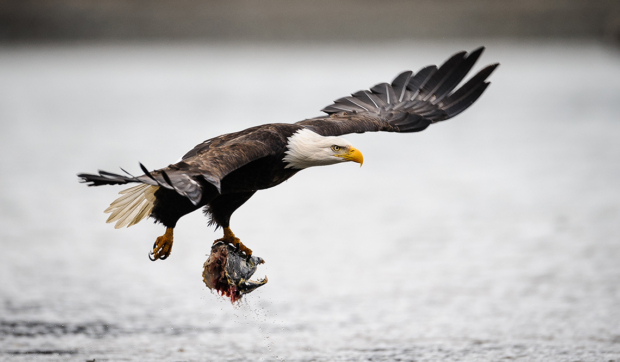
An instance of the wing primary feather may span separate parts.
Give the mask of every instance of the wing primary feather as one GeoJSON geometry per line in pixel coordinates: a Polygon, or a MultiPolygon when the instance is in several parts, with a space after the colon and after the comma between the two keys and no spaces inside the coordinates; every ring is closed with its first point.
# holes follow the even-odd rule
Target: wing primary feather
{"type": "Polygon", "coordinates": [[[371,91],[386,104],[392,104],[394,100],[396,97],[394,91],[389,83],[380,83],[371,88],[371,91]]]}
{"type": "Polygon", "coordinates": [[[421,89],[428,80],[437,71],[437,67],[435,65],[431,65],[423,68],[416,74],[411,78],[407,87],[413,93],[409,100],[412,100],[419,95],[421,89]]]}
{"type": "Polygon", "coordinates": [[[350,102],[361,108],[365,111],[370,112],[373,107],[373,106],[368,104],[357,98],[353,97],[346,97],[345,99],[350,102]]]}
{"type": "Polygon", "coordinates": [[[455,54],[442,64],[439,68],[433,75],[426,83],[422,88],[421,93],[423,96],[422,100],[428,100],[435,95],[435,93],[441,86],[450,75],[460,64],[464,60],[466,53],[464,50],[455,54]]]}
{"type": "Polygon", "coordinates": [[[154,178],[145,166],[141,163],[139,163],[141,169],[145,174],[145,175],[151,179],[159,185],[160,185],[160,182],[154,178]]]}
{"type": "Polygon", "coordinates": [[[484,50],[484,47],[480,47],[467,55],[450,74],[445,77],[441,85],[437,87],[433,94],[435,98],[432,103],[436,104],[438,103],[443,99],[459,84],[471,69],[484,50]]]}
{"type": "Polygon", "coordinates": [[[327,113],[327,114],[331,114],[341,112],[343,111],[343,109],[339,109],[334,106],[336,105],[331,105],[322,109],[321,111],[327,113]]]}
{"type": "MultiPolygon", "coordinates": [[[[368,91],[359,91],[351,95],[353,96],[360,100],[364,102],[367,99],[374,105],[375,109],[379,109],[381,106],[382,101],[377,96],[373,94],[368,91]]],[[[366,103],[370,105],[367,101],[366,103]]]]}
{"type": "Polygon", "coordinates": [[[131,177],[135,179],[135,176],[134,176],[121,167],[120,168],[121,170],[131,177]]]}
{"type": "Polygon", "coordinates": [[[403,126],[399,127],[399,132],[404,133],[408,133],[419,132],[425,130],[431,123],[430,121],[421,119],[419,122],[413,122],[403,126]]]}
{"type": "Polygon", "coordinates": [[[349,109],[347,110],[356,111],[360,111],[365,110],[367,109],[361,107],[349,99],[351,97],[345,97],[337,100],[334,103],[339,105],[348,107],[349,109]]]}
{"type": "Polygon", "coordinates": [[[172,183],[172,182],[169,177],[167,173],[163,170],[159,171],[161,172],[162,176],[167,184],[171,186],[174,189],[176,189],[172,183]]]}
{"type": "Polygon", "coordinates": [[[397,95],[398,102],[402,102],[404,98],[407,91],[407,86],[411,77],[413,73],[412,71],[405,71],[398,75],[392,82],[392,87],[397,95]]]}
{"type": "Polygon", "coordinates": [[[351,107],[345,106],[347,105],[337,104],[333,104],[329,106],[323,109],[325,110],[331,108],[337,109],[336,110],[335,112],[347,111],[351,111],[351,107]]]}
{"type": "Polygon", "coordinates": [[[453,103],[449,108],[445,108],[445,112],[449,115],[450,118],[457,115],[466,109],[477,100],[487,87],[491,83],[487,82],[479,83],[478,86],[470,90],[467,94],[462,96],[459,100],[453,103]]]}
{"type": "Polygon", "coordinates": [[[125,177],[121,175],[105,171],[101,170],[99,170],[99,174],[104,177],[119,178],[120,178],[124,179],[125,177]]]}
{"type": "Polygon", "coordinates": [[[473,77],[469,80],[461,87],[453,93],[448,96],[443,103],[441,108],[445,109],[449,108],[453,105],[458,102],[468,94],[472,91],[471,90],[476,88],[485,81],[488,76],[500,65],[497,63],[486,66],[473,77]]]}

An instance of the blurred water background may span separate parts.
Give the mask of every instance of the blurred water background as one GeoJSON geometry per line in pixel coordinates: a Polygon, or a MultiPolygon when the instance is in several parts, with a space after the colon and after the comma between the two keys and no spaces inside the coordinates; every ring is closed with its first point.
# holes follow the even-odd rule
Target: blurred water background
{"type": "Polygon", "coordinates": [[[620,52],[615,44],[617,3],[568,1],[505,6],[489,11],[482,1],[469,1],[460,16],[451,2],[416,2],[422,12],[394,0],[368,28],[384,29],[370,41],[355,36],[361,18],[381,6],[357,0],[350,13],[340,7],[290,5],[266,1],[262,6],[233,2],[228,7],[211,1],[195,12],[175,6],[168,24],[161,5],[130,6],[124,1],[90,2],[4,2],[0,8],[0,259],[0,360],[13,361],[527,361],[620,361],[620,52]],[[123,168],[139,174],[138,160],[153,169],[172,163],[194,145],[210,137],[264,123],[293,122],[321,114],[317,111],[337,98],[393,78],[400,71],[439,63],[458,50],[471,50],[482,44],[488,48],[474,70],[492,62],[501,62],[485,94],[461,116],[416,134],[371,134],[346,136],[365,156],[364,168],[348,164],[307,170],[276,188],[259,192],[232,217],[233,231],[265,261],[256,276],[268,275],[270,282],[235,306],[208,291],[200,277],[212,241],[219,237],[199,211],[182,219],[175,230],[175,243],[170,259],[151,263],[146,255],[162,228],[147,221],[129,229],[114,230],[102,212],[124,187],[89,188],[77,183],[76,173],[123,168]],[[426,34],[411,24],[390,26],[389,15],[427,19],[426,34]],[[344,19],[340,26],[322,19],[321,14],[330,19],[344,19]],[[199,23],[200,14],[218,19],[199,23]]]}

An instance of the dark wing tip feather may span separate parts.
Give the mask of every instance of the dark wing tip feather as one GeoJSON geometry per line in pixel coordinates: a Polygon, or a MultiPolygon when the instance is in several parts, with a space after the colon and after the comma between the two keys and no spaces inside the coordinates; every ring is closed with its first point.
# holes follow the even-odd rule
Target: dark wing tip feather
{"type": "Polygon", "coordinates": [[[418,132],[423,130],[427,128],[432,122],[429,120],[417,114],[410,114],[401,121],[394,125],[398,128],[398,132],[405,133],[418,132]]]}
{"type": "Polygon", "coordinates": [[[446,113],[448,113],[449,117],[454,117],[468,107],[479,97],[489,84],[486,80],[500,64],[498,62],[487,66],[481,70],[461,87],[453,93],[445,98],[441,103],[441,108],[446,110],[446,113]],[[479,92],[480,92],[472,100],[472,94],[479,92]]]}
{"type": "Polygon", "coordinates": [[[124,184],[131,182],[135,182],[134,178],[128,178],[124,176],[100,170],[99,170],[98,174],[93,174],[81,173],[76,175],[80,178],[79,182],[88,184],[88,186],[115,185],[124,184]]]}
{"type": "Polygon", "coordinates": [[[451,118],[463,111],[476,101],[488,86],[487,78],[500,64],[492,64],[484,68],[461,86],[457,88],[473,67],[486,48],[482,46],[469,52],[461,51],[451,56],[439,67],[432,65],[424,67],[416,73],[405,71],[396,76],[391,83],[380,83],[365,91],[358,91],[351,96],[339,99],[322,110],[331,115],[324,124],[328,132],[324,135],[352,133],[361,133],[370,131],[413,132],[423,130],[431,124],[451,118]],[[344,117],[343,112],[360,113],[353,117],[344,117]],[[338,127],[333,127],[333,122],[338,122],[338,127]]]}
{"type": "Polygon", "coordinates": [[[164,180],[168,185],[174,189],[175,188],[167,173],[162,169],[161,171],[160,171],[164,180]]]}
{"type": "Polygon", "coordinates": [[[452,64],[453,68],[448,70],[431,95],[433,98],[432,103],[437,104],[452,92],[455,88],[465,77],[469,72],[485,49],[481,47],[468,54],[464,54],[463,58],[459,62],[452,64]]]}
{"type": "Polygon", "coordinates": [[[375,95],[368,91],[363,90],[353,93],[352,96],[370,106],[373,106],[376,111],[380,108],[381,100],[375,95]]]}
{"type": "Polygon", "coordinates": [[[481,46],[471,51],[467,56],[468,58],[470,57],[474,57],[477,59],[479,58],[482,53],[486,50],[486,48],[485,46],[481,46]]]}
{"type": "Polygon", "coordinates": [[[139,161],[139,166],[141,169],[145,174],[146,175],[151,178],[153,177],[150,174],[150,173],[146,167],[140,162],[139,161]]]}
{"type": "Polygon", "coordinates": [[[357,98],[353,97],[345,97],[344,100],[349,103],[357,107],[362,111],[366,111],[367,112],[372,111],[376,109],[373,104],[368,104],[365,102],[357,98]]]}
{"type": "Polygon", "coordinates": [[[435,65],[431,65],[423,68],[411,78],[406,88],[412,92],[411,100],[418,95],[420,90],[424,85],[433,75],[437,71],[437,67],[435,65]]]}
{"type": "Polygon", "coordinates": [[[139,165],[141,169],[147,177],[148,177],[155,182],[159,184],[159,183],[151,174],[145,166],[141,163],[139,163],[139,165]]]}
{"type": "Polygon", "coordinates": [[[135,178],[135,176],[134,176],[127,171],[121,167],[120,169],[125,173],[131,177],[131,178],[135,178]]]}
{"type": "Polygon", "coordinates": [[[483,82],[478,84],[473,88],[466,94],[458,100],[445,109],[445,111],[449,116],[451,118],[457,115],[466,109],[471,105],[479,98],[490,83],[488,82],[483,82]]]}
{"type": "MultiPolygon", "coordinates": [[[[166,184],[166,183],[165,179],[162,174],[162,180],[160,180],[156,179],[154,175],[150,172],[148,170],[142,163],[139,163],[141,169],[144,173],[150,180],[154,181],[156,186],[157,185],[168,189],[174,190],[174,186],[166,184]]],[[[161,174],[161,172],[157,171],[158,172],[161,174]]],[[[164,170],[159,170],[162,171],[164,170]]],[[[144,182],[147,183],[149,182],[144,182]]]]}
{"type": "Polygon", "coordinates": [[[379,83],[371,88],[372,93],[376,95],[385,105],[392,104],[396,102],[396,95],[392,87],[389,83],[379,83]]]}
{"type": "Polygon", "coordinates": [[[331,115],[332,114],[350,110],[350,107],[346,107],[341,105],[336,104],[332,104],[322,109],[321,111],[331,115]]]}
{"type": "Polygon", "coordinates": [[[348,108],[345,110],[356,111],[367,111],[372,107],[352,97],[344,97],[339,99],[334,102],[337,105],[341,107],[348,108]]]}
{"type": "Polygon", "coordinates": [[[394,90],[396,94],[396,101],[401,102],[404,100],[407,93],[407,86],[414,72],[410,71],[405,71],[401,73],[393,80],[391,85],[394,90]]]}
{"type": "Polygon", "coordinates": [[[80,173],[76,175],[79,179],[79,183],[87,183],[89,187],[90,186],[96,186],[97,179],[101,176],[97,175],[96,175],[84,173],[80,173]]]}
{"type": "Polygon", "coordinates": [[[422,100],[427,100],[434,96],[436,96],[439,90],[449,77],[453,73],[456,71],[465,59],[467,53],[464,50],[455,54],[445,61],[420,89],[420,95],[423,97],[422,100]]]}

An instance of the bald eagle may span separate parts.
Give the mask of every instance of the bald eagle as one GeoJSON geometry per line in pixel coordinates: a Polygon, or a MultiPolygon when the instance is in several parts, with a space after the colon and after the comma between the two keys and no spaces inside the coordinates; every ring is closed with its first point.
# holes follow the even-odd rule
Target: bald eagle
{"type": "Polygon", "coordinates": [[[489,85],[486,80],[499,64],[492,64],[485,67],[458,89],[456,88],[473,66],[483,51],[483,46],[469,53],[463,51],[455,54],[439,67],[433,65],[424,67],[416,73],[406,71],[398,75],[391,84],[382,83],[337,100],[322,110],[326,115],[290,124],[279,123],[262,125],[208,139],[187,152],[179,162],[151,172],[141,164],[142,176],[124,175],[101,171],[97,174],[77,174],[81,181],[91,186],[137,183],[139,185],[120,191],[121,196],[104,211],[111,214],[107,222],[116,223],[115,228],[131,226],[149,216],[166,227],[165,233],[157,239],[149,256],[152,261],[166,259],[170,254],[173,242],[173,230],[178,220],[185,215],[202,208],[210,218],[209,225],[223,228],[223,238],[216,240],[234,244],[249,257],[253,252],[242,244],[230,229],[230,216],[258,191],[276,186],[305,168],[349,162],[363,163],[363,154],[340,135],[346,134],[383,131],[405,133],[422,131],[432,124],[452,118],[466,109],[476,101],[489,85]]]}

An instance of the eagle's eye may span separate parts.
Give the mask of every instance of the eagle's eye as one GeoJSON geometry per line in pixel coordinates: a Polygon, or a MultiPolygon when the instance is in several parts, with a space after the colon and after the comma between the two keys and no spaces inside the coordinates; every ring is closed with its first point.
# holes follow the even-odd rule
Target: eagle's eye
{"type": "Polygon", "coordinates": [[[330,148],[335,152],[337,152],[341,150],[341,147],[337,145],[334,145],[330,148]]]}

